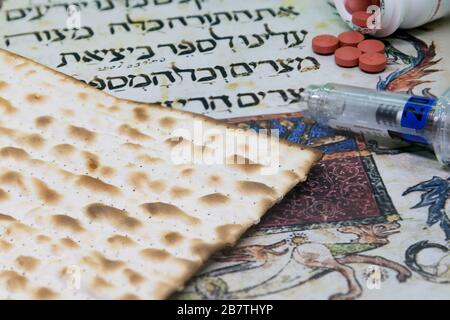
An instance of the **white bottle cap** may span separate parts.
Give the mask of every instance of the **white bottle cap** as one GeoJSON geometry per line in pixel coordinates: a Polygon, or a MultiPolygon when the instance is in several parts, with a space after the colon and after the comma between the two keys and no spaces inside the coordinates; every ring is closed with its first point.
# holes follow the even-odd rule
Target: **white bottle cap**
{"type": "Polygon", "coordinates": [[[368,20],[369,24],[369,28],[363,28],[356,26],[352,23],[352,13],[347,10],[346,3],[347,0],[335,0],[335,5],[337,10],[341,16],[352,28],[377,37],[385,37],[390,35],[398,29],[408,29],[417,27],[450,14],[450,0],[380,0],[380,7],[371,5],[368,10],[372,15],[368,20]]]}

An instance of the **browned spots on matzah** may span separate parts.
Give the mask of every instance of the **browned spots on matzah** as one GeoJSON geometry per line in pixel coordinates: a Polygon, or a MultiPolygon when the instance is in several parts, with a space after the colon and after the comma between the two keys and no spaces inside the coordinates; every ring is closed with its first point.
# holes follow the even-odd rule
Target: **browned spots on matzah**
{"type": "Polygon", "coordinates": [[[64,278],[63,279],[67,277],[68,276],[72,275],[74,271],[72,267],[63,267],[58,274],[60,278],[64,278]]]}
{"type": "Polygon", "coordinates": [[[116,105],[114,105],[110,107],[109,106],[108,111],[109,111],[113,113],[120,111],[120,107],[116,105]]]}
{"type": "Polygon", "coordinates": [[[58,256],[59,255],[64,251],[65,251],[63,247],[58,244],[52,244],[51,247],[51,252],[54,256],[58,256]]]}
{"type": "Polygon", "coordinates": [[[94,141],[96,136],[96,133],[85,128],[72,125],[68,127],[68,132],[72,137],[89,143],[94,141]]]}
{"type": "Polygon", "coordinates": [[[158,282],[155,286],[155,290],[154,288],[155,294],[155,299],[165,299],[168,295],[174,291],[174,286],[163,282],[158,282]]]}
{"type": "Polygon", "coordinates": [[[83,258],[83,261],[92,267],[104,272],[112,272],[116,271],[124,266],[126,264],[122,261],[109,259],[104,256],[100,253],[98,252],[94,252],[91,256],[87,256],[83,258]]]}
{"type": "Polygon", "coordinates": [[[268,195],[273,197],[277,197],[277,193],[276,192],[272,187],[268,186],[265,184],[260,182],[250,181],[241,181],[237,182],[238,191],[245,195],[268,195]]]}
{"type": "Polygon", "coordinates": [[[27,225],[20,222],[12,222],[5,231],[5,234],[11,236],[21,236],[26,235],[24,236],[29,236],[35,232],[35,229],[27,225]]]}
{"type": "Polygon", "coordinates": [[[166,203],[160,202],[155,202],[153,203],[145,203],[141,205],[151,216],[165,218],[173,218],[181,220],[189,224],[199,224],[201,220],[188,214],[174,205],[166,203]]]}
{"type": "Polygon", "coordinates": [[[91,286],[96,289],[103,290],[113,288],[114,286],[103,278],[99,276],[96,276],[93,280],[91,286]]]}
{"type": "Polygon", "coordinates": [[[8,87],[9,85],[7,82],[0,80],[0,90],[2,90],[8,87]]]}
{"type": "Polygon", "coordinates": [[[145,172],[132,172],[128,177],[128,181],[132,187],[138,189],[142,189],[150,183],[150,180],[148,176],[145,172]]]}
{"type": "Polygon", "coordinates": [[[129,216],[125,210],[121,210],[114,207],[105,205],[100,203],[95,203],[90,205],[86,208],[87,216],[93,220],[99,220],[108,222],[115,227],[119,229],[128,230],[134,230],[142,226],[141,222],[135,218],[129,216]]]}
{"type": "Polygon", "coordinates": [[[12,243],[9,242],[5,240],[0,239],[0,251],[8,251],[12,249],[13,247],[12,243]]]}
{"type": "Polygon", "coordinates": [[[68,117],[73,117],[75,116],[75,112],[73,110],[65,108],[60,108],[60,111],[59,109],[60,114],[64,116],[65,117],[70,118],[68,117]]]}
{"type": "Polygon", "coordinates": [[[187,168],[183,169],[180,173],[180,175],[183,177],[191,177],[193,175],[194,171],[194,169],[192,168],[187,168]]]}
{"type": "Polygon", "coordinates": [[[58,176],[60,176],[63,180],[65,182],[73,181],[78,176],[76,176],[70,171],[65,170],[61,169],[59,170],[58,171],[58,176]]]}
{"type": "Polygon", "coordinates": [[[172,198],[181,198],[186,197],[192,194],[192,192],[190,189],[182,187],[174,186],[176,187],[172,187],[169,192],[172,198]]]}
{"type": "Polygon", "coordinates": [[[125,125],[121,125],[118,130],[119,133],[128,137],[137,140],[153,140],[153,138],[132,127],[128,125],[124,124],[125,125]]]}
{"type": "Polygon", "coordinates": [[[260,206],[261,210],[266,210],[266,211],[271,208],[274,204],[274,200],[273,199],[265,198],[261,200],[260,201],[259,208],[260,206]]]}
{"type": "Polygon", "coordinates": [[[15,135],[17,135],[15,130],[9,128],[1,127],[0,128],[0,134],[5,136],[12,137],[10,138],[15,137],[17,136],[15,135]]]}
{"type": "Polygon", "coordinates": [[[134,151],[143,149],[144,147],[140,144],[128,142],[121,144],[121,146],[122,146],[129,149],[134,150],[134,151]]]}
{"type": "Polygon", "coordinates": [[[51,239],[47,236],[41,234],[36,236],[36,241],[39,243],[47,243],[51,242],[51,239]]]}
{"type": "Polygon", "coordinates": [[[35,124],[37,128],[44,129],[53,123],[54,119],[53,117],[49,116],[42,116],[35,119],[35,124]]]}
{"type": "Polygon", "coordinates": [[[30,93],[32,94],[27,94],[25,98],[26,98],[27,102],[28,102],[31,104],[37,104],[42,103],[48,98],[40,94],[36,93],[30,93]]]}
{"type": "Polygon", "coordinates": [[[16,65],[16,61],[18,60],[16,56],[7,54],[8,55],[3,55],[3,59],[6,64],[11,65],[16,65]]]}
{"type": "Polygon", "coordinates": [[[12,158],[16,160],[25,160],[29,158],[29,157],[28,153],[24,150],[20,148],[12,147],[4,147],[0,149],[0,156],[3,157],[8,158],[12,158]]]}
{"type": "Polygon", "coordinates": [[[39,260],[31,256],[23,256],[23,255],[16,258],[16,265],[22,269],[28,272],[32,272],[33,271],[37,268],[39,264],[39,260]]]}
{"type": "Polygon", "coordinates": [[[136,295],[131,293],[127,293],[123,295],[118,298],[118,300],[140,300],[140,298],[136,295]]]}
{"type": "Polygon", "coordinates": [[[242,171],[242,172],[249,173],[254,173],[264,167],[260,164],[252,162],[251,160],[245,157],[243,157],[239,155],[233,155],[228,158],[226,163],[232,168],[235,168],[242,171]]]}
{"type": "Polygon", "coordinates": [[[29,65],[29,62],[24,62],[20,63],[14,66],[14,68],[18,70],[23,68],[29,65]]]}
{"type": "Polygon", "coordinates": [[[246,228],[239,224],[227,224],[217,227],[215,230],[218,237],[221,242],[225,243],[230,244],[234,243],[236,240],[245,229],[246,228]]]}
{"type": "Polygon", "coordinates": [[[160,179],[158,180],[154,180],[150,182],[149,183],[148,185],[151,190],[158,193],[162,193],[166,188],[166,184],[164,180],[160,179]]]}
{"type": "Polygon", "coordinates": [[[55,227],[63,229],[67,229],[73,232],[78,233],[84,231],[84,229],[81,224],[80,221],[74,218],[67,215],[63,215],[62,214],[58,215],[54,215],[50,218],[55,227]]]}
{"type": "Polygon", "coordinates": [[[34,296],[35,299],[42,300],[49,300],[56,299],[59,297],[58,293],[57,293],[46,287],[41,287],[36,290],[33,296],[34,296]]]}
{"type": "Polygon", "coordinates": [[[185,139],[184,138],[180,136],[181,137],[173,137],[169,138],[164,141],[165,143],[166,144],[173,148],[174,147],[183,142],[184,142],[185,139]]]}
{"type": "Polygon", "coordinates": [[[110,244],[115,247],[127,247],[134,246],[135,244],[135,242],[133,240],[126,236],[119,235],[115,235],[113,236],[108,238],[107,241],[110,244]]]}
{"type": "Polygon", "coordinates": [[[58,144],[52,148],[54,153],[59,156],[69,156],[75,152],[76,148],[73,146],[69,144],[58,144]]]}
{"type": "Polygon", "coordinates": [[[7,192],[0,188],[0,201],[4,201],[8,199],[9,199],[9,195],[8,192],[7,192]]]}
{"type": "Polygon", "coordinates": [[[200,197],[199,199],[200,203],[210,206],[223,205],[229,202],[231,200],[227,196],[220,193],[213,193],[200,197]]]}
{"type": "Polygon", "coordinates": [[[79,247],[79,246],[75,241],[68,237],[67,237],[59,240],[60,244],[64,247],[71,250],[80,248],[79,247]]]}
{"type": "Polygon", "coordinates": [[[166,243],[165,244],[170,246],[179,244],[181,242],[184,240],[184,236],[177,232],[173,231],[174,232],[169,232],[163,235],[162,238],[162,242],[166,243]]]}
{"type": "Polygon", "coordinates": [[[9,215],[4,214],[0,213],[0,222],[9,222],[16,221],[16,219],[9,215]]]}
{"type": "Polygon", "coordinates": [[[7,100],[1,97],[0,98],[0,108],[2,108],[6,114],[11,114],[17,111],[17,109],[7,100]]]}
{"type": "Polygon", "coordinates": [[[176,123],[176,119],[175,119],[171,117],[162,117],[159,121],[159,123],[161,127],[170,129],[174,127],[176,123]]]}
{"type": "Polygon", "coordinates": [[[101,254],[99,253],[94,254],[100,263],[102,270],[107,271],[115,271],[119,269],[126,264],[122,261],[118,260],[109,259],[105,257],[101,254]]]}
{"type": "Polygon", "coordinates": [[[21,140],[30,147],[35,148],[41,148],[45,144],[45,140],[41,135],[37,134],[27,134],[29,135],[24,135],[21,140]]]}
{"type": "Polygon", "coordinates": [[[88,99],[88,94],[84,92],[80,92],[79,94],[78,92],[78,97],[80,100],[85,101],[88,99]]]}
{"type": "Polygon", "coordinates": [[[21,173],[14,171],[8,171],[6,172],[0,176],[0,182],[4,184],[17,187],[21,189],[22,190],[26,190],[25,184],[22,177],[21,173]]]}
{"type": "Polygon", "coordinates": [[[108,178],[114,176],[115,172],[116,172],[114,168],[107,166],[102,166],[100,170],[101,175],[108,178]]]}
{"type": "Polygon", "coordinates": [[[160,261],[164,261],[168,259],[171,255],[170,253],[166,251],[161,249],[152,248],[148,248],[140,251],[140,255],[145,258],[151,260],[160,261]]]}
{"type": "Polygon", "coordinates": [[[220,176],[216,175],[211,175],[208,179],[208,184],[212,186],[217,186],[221,183],[221,179],[220,176]]]}
{"type": "Polygon", "coordinates": [[[44,201],[45,203],[52,204],[58,203],[61,198],[61,195],[57,192],[49,187],[46,183],[38,179],[34,178],[33,179],[33,183],[38,195],[40,199],[44,201]]]}
{"type": "Polygon", "coordinates": [[[8,290],[8,291],[12,292],[16,292],[24,290],[26,287],[28,282],[27,278],[14,271],[11,271],[7,270],[9,271],[4,271],[0,272],[0,279],[1,279],[6,282],[5,283],[8,290]]]}
{"type": "Polygon", "coordinates": [[[45,167],[48,163],[46,161],[38,159],[32,159],[32,157],[29,161],[29,165],[32,167],[45,167]]]}
{"type": "Polygon", "coordinates": [[[150,155],[143,154],[145,155],[139,155],[137,158],[138,161],[143,163],[150,164],[157,164],[163,162],[163,161],[161,158],[149,156],[150,155]]]}
{"type": "Polygon", "coordinates": [[[76,182],[77,185],[85,188],[91,191],[100,192],[106,193],[112,195],[117,195],[121,193],[120,189],[112,185],[108,184],[97,178],[94,178],[90,176],[86,175],[83,175],[79,176],[76,182]]]}
{"type": "Polygon", "coordinates": [[[139,273],[129,268],[128,268],[123,271],[123,272],[127,278],[129,283],[130,283],[135,286],[137,286],[143,283],[146,279],[146,278],[139,273]]]}
{"type": "Polygon", "coordinates": [[[64,252],[66,251],[66,248],[64,247],[59,243],[52,243],[50,247],[50,249],[51,253],[55,256],[59,256],[64,252]]]}
{"type": "Polygon", "coordinates": [[[290,179],[295,181],[299,179],[300,178],[298,174],[293,171],[287,170],[286,170],[282,173],[290,179]]]}
{"type": "Polygon", "coordinates": [[[139,121],[144,122],[149,120],[149,117],[147,111],[144,107],[135,107],[133,110],[134,115],[135,119],[139,121]]]}
{"type": "Polygon", "coordinates": [[[82,154],[83,158],[84,156],[86,168],[91,172],[97,170],[100,165],[99,159],[98,156],[90,152],[83,151],[82,154]]]}

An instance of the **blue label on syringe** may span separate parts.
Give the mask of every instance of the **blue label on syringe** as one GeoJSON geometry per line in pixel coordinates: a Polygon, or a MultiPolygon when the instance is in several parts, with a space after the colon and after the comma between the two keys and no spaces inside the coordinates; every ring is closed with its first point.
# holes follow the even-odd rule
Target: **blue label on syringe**
{"type": "MultiPolygon", "coordinates": [[[[418,130],[424,129],[427,123],[429,114],[432,109],[436,103],[436,99],[430,97],[426,97],[412,96],[408,101],[405,106],[403,112],[401,120],[401,127],[408,128],[418,130]]],[[[418,143],[428,144],[428,141],[424,138],[420,136],[413,135],[407,134],[403,134],[402,137],[406,140],[411,142],[418,143]]]]}

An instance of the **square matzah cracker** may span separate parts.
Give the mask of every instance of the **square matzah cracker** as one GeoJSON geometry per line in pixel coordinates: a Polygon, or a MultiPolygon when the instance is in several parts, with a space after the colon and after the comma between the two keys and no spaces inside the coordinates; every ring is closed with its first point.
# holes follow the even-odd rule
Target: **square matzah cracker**
{"type": "Polygon", "coordinates": [[[22,57],[0,49],[0,298],[57,298],[104,299],[127,298],[162,299],[179,289],[213,252],[227,245],[231,245],[275,203],[281,199],[293,186],[304,180],[311,167],[320,157],[319,152],[286,143],[278,143],[276,139],[222,124],[204,117],[170,109],[118,99],[22,57]],[[224,164],[187,159],[184,151],[189,150],[205,156],[218,155],[219,149],[212,148],[226,128],[238,141],[235,149],[223,151],[224,164]],[[256,156],[248,151],[261,142],[271,142],[273,155],[263,150],[256,156]],[[195,138],[195,125],[209,134],[204,142],[195,138]],[[272,172],[263,169],[277,169],[272,172]]]}

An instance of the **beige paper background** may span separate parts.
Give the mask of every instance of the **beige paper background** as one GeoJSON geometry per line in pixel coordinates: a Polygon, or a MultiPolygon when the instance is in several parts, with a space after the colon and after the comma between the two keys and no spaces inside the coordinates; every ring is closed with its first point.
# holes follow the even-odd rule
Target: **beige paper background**
{"type": "MultiPolygon", "coordinates": [[[[333,57],[316,56],[310,49],[310,41],[316,34],[327,33],[335,34],[349,29],[326,0],[293,0],[287,1],[265,0],[244,1],[230,0],[199,0],[200,8],[192,1],[181,4],[176,0],[158,6],[150,0],[145,8],[127,8],[126,1],[114,1],[115,9],[99,11],[97,5],[108,6],[108,1],[85,1],[86,7],[80,1],[82,26],[89,26],[96,33],[88,39],[73,40],[71,31],[66,31],[66,38],[60,41],[51,41],[56,38],[54,32],[45,40],[45,31],[65,29],[67,16],[64,7],[52,7],[42,18],[31,20],[37,6],[67,3],[63,1],[5,1],[0,13],[0,46],[33,59],[57,70],[88,82],[97,77],[107,82],[107,78],[165,71],[174,74],[175,82],[160,80],[158,85],[152,84],[142,88],[134,88],[128,85],[119,90],[105,88],[114,96],[148,102],[171,102],[175,107],[222,119],[258,115],[296,112],[300,110],[289,90],[298,90],[306,85],[334,82],[373,88],[390,75],[406,68],[412,61],[394,60],[394,54],[386,71],[378,75],[368,75],[356,69],[341,69],[334,64],[333,57]],[[176,54],[168,47],[158,48],[160,44],[178,44],[211,37],[208,23],[168,28],[167,18],[236,10],[249,10],[253,16],[239,21],[225,21],[212,27],[215,34],[232,36],[234,48],[230,48],[228,41],[216,41],[216,49],[206,53],[196,52],[186,55],[176,54]],[[137,66],[137,49],[120,61],[111,62],[112,54],[103,55],[103,61],[77,62],[71,57],[67,65],[59,67],[62,53],[75,52],[82,56],[88,51],[116,48],[135,48],[139,46],[152,46],[155,56],[137,66]],[[288,49],[295,39],[289,35],[287,46],[281,36],[270,37],[259,48],[250,48],[238,36],[247,36],[253,40],[251,34],[264,34],[264,24],[277,31],[292,31],[301,36],[301,30],[307,31],[304,42],[288,49]],[[161,31],[143,32],[137,27],[131,27],[130,32],[118,31],[112,36],[108,24],[126,21],[126,13],[136,20],[160,19],[165,21],[165,27],[161,31]],[[213,68],[220,65],[228,70],[226,79],[217,72],[217,78],[208,82],[192,81],[187,73],[182,78],[173,71],[175,66],[181,69],[213,68]],[[254,22],[256,9],[271,8],[276,11],[291,6],[298,15],[270,17],[254,22]],[[230,65],[246,62],[253,70],[249,75],[232,77],[230,65]],[[31,7],[24,19],[7,21],[5,13],[9,10],[31,7]],[[238,101],[252,93],[260,100],[256,106],[240,107],[238,101]],[[296,70],[295,58],[315,58],[321,67],[316,69],[307,59],[301,70],[296,70]],[[228,95],[230,107],[218,102],[213,111],[210,97],[228,95]],[[6,40],[8,35],[39,31],[43,41],[32,35],[11,38],[8,46],[6,40]],[[280,59],[285,62],[291,59],[294,70],[281,73],[280,59]],[[279,68],[278,72],[267,64],[257,64],[271,59],[279,68]],[[281,89],[288,96],[285,101],[280,94],[268,92],[281,89]],[[208,103],[208,111],[200,101],[203,97],[208,103]],[[182,100],[195,99],[183,105],[182,100]]],[[[445,180],[449,174],[429,155],[405,153],[398,155],[373,155],[377,168],[401,220],[399,232],[389,236],[389,243],[364,254],[372,256],[380,256],[403,265],[407,248],[420,241],[428,241],[448,248],[449,244],[438,224],[431,227],[425,225],[428,207],[411,209],[420,199],[417,193],[401,196],[407,188],[437,176],[445,180]]],[[[437,275],[432,279],[413,271],[408,281],[399,284],[393,272],[386,269],[387,279],[383,280],[379,290],[370,290],[364,286],[367,264],[352,264],[352,270],[363,288],[359,298],[365,299],[434,298],[449,298],[450,266],[448,254],[437,248],[422,250],[419,262],[437,275]]],[[[445,19],[408,32],[428,46],[435,43],[436,55],[431,60],[439,62],[427,68],[438,72],[418,74],[418,80],[425,82],[415,86],[397,82],[397,89],[404,91],[411,89],[416,95],[428,92],[440,96],[450,85],[450,19],[445,19]]],[[[301,264],[291,264],[292,272],[286,269],[287,278],[276,284],[261,287],[252,298],[297,299],[327,299],[340,292],[347,292],[347,283],[341,274],[332,271],[317,279],[311,279],[289,288],[289,274],[309,275],[312,268],[301,264]]],[[[274,270],[267,264],[250,270],[239,269],[221,276],[194,279],[181,297],[194,298],[222,298],[220,287],[225,282],[230,290],[243,290],[241,297],[246,298],[245,284],[252,283],[258,284],[274,270]],[[201,285],[220,288],[215,296],[214,290],[204,289],[201,285]]],[[[238,246],[265,245],[292,238],[294,231],[249,234],[238,246]]],[[[350,235],[340,233],[333,228],[308,229],[304,232],[309,239],[339,243],[355,240],[350,235]]],[[[414,58],[419,51],[409,42],[394,36],[388,41],[404,54],[414,58]]],[[[225,265],[213,261],[206,270],[215,270],[225,265]]],[[[274,257],[274,264],[278,263],[287,256],[274,257]]],[[[129,4],[145,3],[130,0],[129,4]]],[[[197,79],[206,74],[198,72],[197,79]]]]}

